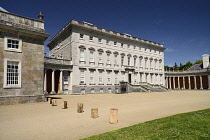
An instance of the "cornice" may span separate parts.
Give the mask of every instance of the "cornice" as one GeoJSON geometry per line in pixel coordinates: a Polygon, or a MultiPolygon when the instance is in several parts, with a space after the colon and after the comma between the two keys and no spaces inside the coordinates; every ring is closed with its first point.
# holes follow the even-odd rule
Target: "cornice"
{"type": "Polygon", "coordinates": [[[112,37],[127,41],[132,41],[137,43],[144,44],[150,47],[157,48],[163,50],[167,49],[163,47],[163,44],[158,43],[146,40],[140,38],[134,37],[130,35],[117,32],[103,28],[99,27],[89,23],[85,22],[78,21],[73,19],[52,38],[47,46],[51,44],[55,38],[56,39],[58,37],[69,28],[75,28],[81,30],[81,29],[86,31],[93,32],[97,34],[101,34],[103,35],[112,37]]]}

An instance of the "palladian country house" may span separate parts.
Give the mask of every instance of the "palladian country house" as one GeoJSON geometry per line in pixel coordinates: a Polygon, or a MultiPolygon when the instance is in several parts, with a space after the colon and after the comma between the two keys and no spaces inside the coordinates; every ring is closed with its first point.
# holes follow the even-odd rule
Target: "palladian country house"
{"type": "Polygon", "coordinates": [[[43,21],[44,15],[40,12],[37,19],[33,19],[13,14],[1,8],[0,11],[0,105],[37,102],[45,101],[46,96],[53,94],[83,94],[106,93],[114,93],[145,92],[163,92],[173,90],[210,90],[210,75],[209,54],[203,54],[203,64],[197,64],[184,71],[164,71],[164,51],[166,48],[162,44],[136,37],[129,34],[116,32],[111,30],[96,26],[90,23],[76,20],[72,20],[63,27],[57,34],[52,37],[47,46],[49,49],[49,57],[45,56],[44,49],[44,42],[49,36],[45,30],[43,21]]]}

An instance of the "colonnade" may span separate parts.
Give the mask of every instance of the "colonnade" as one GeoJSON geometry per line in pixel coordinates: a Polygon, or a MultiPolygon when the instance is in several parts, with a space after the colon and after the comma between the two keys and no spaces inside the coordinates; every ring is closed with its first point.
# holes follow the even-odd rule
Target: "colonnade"
{"type": "Polygon", "coordinates": [[[203,80],[202,75],[196,76],[198,75],[191,75],[187,76],[166,76],[166,83],[165,83],[167,88],[172,89],[198,89],[198,87],[197,83],[199,83],[199,89],[203,89],[203,80]],[[193,88],[192,86],[193,84],[193,88]]]}
{"type": "Polygon", "coordinates": [[[63,79],[64,75],[63,77],[64,70],[49,69],[45,69],[44,72],[44,92],[47,93],[53,94],[58,93],[63,93],[64,91],[64,81],[63,79]],[[57,79],[57,82],[56,80],[57,76],[56,78],[57,75],[56,76],[55,72],[59,72],[59,73],[58,77],[59,75],[59,79],[57,79]],[[56,84],[58,86],[58,90],[56,92],[55,89],[56,84]],[[49,93],[48,88],[49,84],[51,88],[51,90],[49,93]],[[48,73],[48,70],[52,70],[52,73],[48,73]],[[51,82],[51,84],[47,83],[50,82],[51,82]],[[48,79],[51,78],[51,80],[48,79]],[[49,77],[46,76],[48,75],[49,77]]]}

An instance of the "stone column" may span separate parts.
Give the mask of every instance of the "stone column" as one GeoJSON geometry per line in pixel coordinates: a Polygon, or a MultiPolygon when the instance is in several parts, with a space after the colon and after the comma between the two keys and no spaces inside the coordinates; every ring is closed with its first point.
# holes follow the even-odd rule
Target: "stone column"
{"type": "Polygon", "coordinates": [[[168,85],[168,76],[166,76],[166,82],[165,80],[166,84],[166,87],[169,88],[168,85]]]}
{"type": "Polygon", "coordinates": [[[195,88],[193,89],[197,89],[196,76],[194,76],[194,82],[195,88]]]}
{"type": "Polygon", "coordinates": [[[185,77],[183,77],[183,89],[185,89],[185,77]]]}
{"type": "Polygon", "coordinates": [[[200,89],[203,89],[202,80],[202,76],[200,76],[200,89]]]}
{"type": "Polygon", "coordinates": [[[60,70],[60,93],[63,93],[63,70],[60,70]]]}
{"type": "Polygon", "coordinates": [[[178,89],[180,89],[180,78],[179,80],[180,77],[178,75],[178,89]]]}
{"type": "Polygon", "coordinates": [[[51,94],[55,94],[56,93],[55,90],[55,71],[56,70],[52,69],[52,87],[51,94]]]}
{"type": "Polygon", "coordinates": [[[173,78],[173,89],[177,88],[175,86],[175,75],[173,78]]]}
{"type": "Polygon", "coordinates": [[[188,76],[188,80],[189,88],[190,90],[191,88],[190,76],[188,76]]]}
{"type": "Polygon", "coordinates": [[[171,77],[169,77],[169,89],[171,89],[171,77]]]}
{"type": "Polygon", "coordinates": [[[44,94],[47,94],[47,69],[45,69],[44,72],[44,94]]]}

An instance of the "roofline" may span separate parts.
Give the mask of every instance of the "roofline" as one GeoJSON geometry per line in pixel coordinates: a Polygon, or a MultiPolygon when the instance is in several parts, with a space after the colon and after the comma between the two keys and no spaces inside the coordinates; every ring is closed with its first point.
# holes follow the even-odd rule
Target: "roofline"
{"type": "Polygon", "coordinates": [[[19,17],[28,19],[33,20],[35,21],[44,23],[44,21],[38,19],[34,19],[22,16],[8,12],[0,11],[1,12],[3,13],[12,15],[17,16],[19,17]]]}
{"type": "Polygon", "coordinates": [[[71,22],[74,21],[75,21],[79,23],[88,24],[92,26],[96,26],[94,27],[99,28],[109,31],[110,31],[117,34],[129,36],[133,38],[139,39],[135,41],[139,41],[142,40],[144,41],[148,41],[143,43],[149,43],[147,42],[153,43],[153,45],[157,44],[158,46],[156,47],[160,47],[162,49],[167,49],[163,47],[163,44],[154,42],[152,41],[147,40],[136,37],[123,33],[118,32],[104,28],[97,26],[94,25],[89,23],[76,20],[75,19],[71,19],[70,22],[67,23],[59,32],[54,35],[52,39],[50,39],[49,43],[46,45],[49,47],[48,45],[51,44],[52,40],[53,40],[59,36],[61,33],[62,35],[62,32],[66,30],[66,29],[72,25],[75,25],[71,22]]]}

